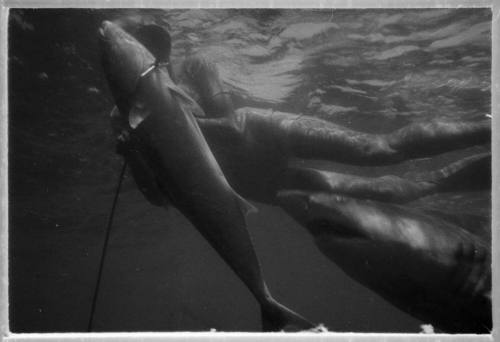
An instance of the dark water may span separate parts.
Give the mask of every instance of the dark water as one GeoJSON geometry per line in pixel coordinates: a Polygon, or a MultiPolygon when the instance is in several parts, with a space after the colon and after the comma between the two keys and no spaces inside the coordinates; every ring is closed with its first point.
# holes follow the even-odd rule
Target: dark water
{"type": "MultiPolygon", "coordinates": [[[[197,51],[216,61],[237,105],[249,105],[314,115],[363,131],[386,132],[409,123],[436,119],[459,120],[481,120],[490,110],[491,45],[490,36],[491,11],[487,9],[436,9],[432,10],[175,10],[169,11],[99,10],[11,10],[9,30],[9,113],[10,255],[11,330],[18,332],[80,331],[86,329],[105,225],[121,163],[115,152],[107,115],[113,106],[100,66],[96,31],[102,19],[169,24],[172,32],[174,63],[197,51]]],[[[148,205],[128,175],[118,206],[96,314],[95,330],[106,331],[252,330],[260,330],[258,307],[249,292],[175,208],[167,212],[148,205]]],[[[308,234],[279,209],[257,203],[260,214],[249,216],[249,227],[268,282],[275,296],[310,319],[336,331],[417,332],[421,323],[387,303],[377,295],[349,279],[317,250],[308,234]]],[[[433,195],[414,204],[491,215],[490,192],[433,195]]],[[[465,155],[488,149],[479,147],[448,153],[435,158],[369,170],[334,164],[335,169],[358,173],[381,174],[433,169],[465,155]]]]}

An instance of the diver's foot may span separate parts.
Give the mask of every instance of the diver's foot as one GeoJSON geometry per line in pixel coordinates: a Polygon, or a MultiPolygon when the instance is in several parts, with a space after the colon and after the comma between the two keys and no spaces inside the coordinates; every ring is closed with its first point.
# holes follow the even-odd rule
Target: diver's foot
{"type": "Polygon", "coordinates": [[[263,331],[269,332],[274,331],[296,332],[300,331],[309,330],[315,328],[313,324],[300,315],[277,302],[273,302],[268,305],[262,307],[262,323],[263,331]]]}

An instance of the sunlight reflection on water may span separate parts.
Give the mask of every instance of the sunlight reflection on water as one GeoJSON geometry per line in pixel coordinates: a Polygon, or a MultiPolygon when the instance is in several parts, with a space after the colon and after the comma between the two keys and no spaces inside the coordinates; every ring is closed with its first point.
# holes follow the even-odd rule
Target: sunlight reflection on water
{"type": "Polygon", "coordinates": [[[357,84],[363,88],[357,90],[373,100],[360,106],[358,97],[327,91],[319,98],[326,106],[318,108],[344,108],[354,116],[353,107],[357,108],[358,113],[393,117],[399,113],[414,118],[434,116],[453,117],[466,119],[489,112],[490,70],[490,13],[486,10],[471,11],[466,16],[460,10],[360,11],[327,10],[295,11],[282,10],[265,17],[259,12],[238,12],[238,16],[232,16],[230,11],[188,11],[179,16],[170,15],[168,21],[175,30],[178,49],[173,54],[180,57],[197,51],[217,61],[223,78],[232,90],[242,97],[267,106],[303,104],[299,111],[306,109],[310,99],[307,94],[318,87],[322,90],[357,84]],[[456,77],[461,81],[453,83],[453,89],[465,92],[468,101],[461,99],[463,93],[450,91],[447,86],[436,86],[436,82],[447,80],[456,77]],[[393,104],[388,98],[398,97],[399,104],[393,104]]]}

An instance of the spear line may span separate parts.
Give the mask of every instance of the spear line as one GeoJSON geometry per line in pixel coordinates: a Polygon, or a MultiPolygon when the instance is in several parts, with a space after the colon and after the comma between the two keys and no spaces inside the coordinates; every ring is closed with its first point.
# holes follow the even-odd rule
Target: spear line
{"type": "Polygon", "coordinates": [[[96,284],[94,289],[91,309],[90,316],[87,329],[87,332],[92,332],[93,322],[100,284],[102,276],[103,267],[110,235],[112,225],[116,206],[117,202],[124,176],[125,171],[128,163],[124,161],[119,177],[117,186],[115,194],[107,224],[105,237],[102,249],[99,267],[96,284]]]}

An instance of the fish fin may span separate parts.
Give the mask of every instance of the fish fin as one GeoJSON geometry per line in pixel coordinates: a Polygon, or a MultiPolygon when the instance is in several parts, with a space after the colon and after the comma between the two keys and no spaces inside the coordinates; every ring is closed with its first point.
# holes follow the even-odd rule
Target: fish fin
{"type": "Polygon", "coordinates": [[[147,117],[148,117],[151,112],[146,106],[143,102],[136,100],[132,105],[132,106],[129,112],[128,119],[130,127],[134,129],[147,117]]]}
{"type": "Polygon", "coordinates": [[[235,193],[237,197],[237,199],[241,209],[245,215],[245,216],[252,213],[257,213],[258,211],[258,209],[253,205],[241,196],[239,194],[235,193]]]}

